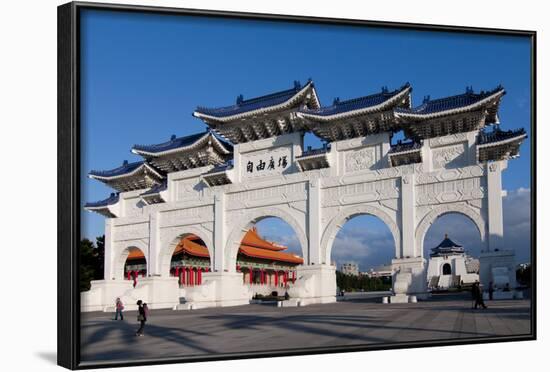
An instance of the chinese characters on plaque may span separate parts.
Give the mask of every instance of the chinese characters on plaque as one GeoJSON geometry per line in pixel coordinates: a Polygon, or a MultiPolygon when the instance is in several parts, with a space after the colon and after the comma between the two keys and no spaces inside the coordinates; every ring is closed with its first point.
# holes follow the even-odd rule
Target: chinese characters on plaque
{"type": "Polygon", "coordinates": [[[288,164],[287,155],[276,157],[271,156],[270,158],[265,160],[263,159],[259,159],[255,161],[249,160],[246,165],[246,173],[252,173],[259,172],[257,173],[272,171],[278,168],[283,169],[287,168],[288,164]]]}

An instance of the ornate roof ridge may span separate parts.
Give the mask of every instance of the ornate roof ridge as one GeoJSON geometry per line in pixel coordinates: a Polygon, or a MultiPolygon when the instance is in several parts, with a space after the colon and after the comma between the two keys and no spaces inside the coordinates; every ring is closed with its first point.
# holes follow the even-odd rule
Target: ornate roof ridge
{"type": "Polygon", "coordinates": [[[505,89],[500,85],[495,88],[495,89],[487,91],[480,91],[479,93],[475,93],[471,87],[467,88],[465,93],[464,93],[432,99],[428,96],[424,97],[423,103],[413,108],[395,108],[396,113],[412,114],[417,115],[427,115],[473,105],[500,92],[505,95],[505,89]]]}
{"type": "Polygon", "coordinates": [[[84,207],[85,208],[89,209],[94,208],[104,207],[115,204],[119,201],[120,194],[118,193],[111,193],[110,196],[105,199],[94,202],[87,202],[84,207]]]}
{"type": "Polygon", "coordinates": [[[205,132],[201,132],[185,136],[177,137],[172,135],[171,139],[163,143],[147,145],[139,145],[137,144],[132,147],[132,152],[140,155],[151,156],[183,150],[190,148],[204,139],[213,137],[225,151],[227,153],[231,153],[233,150],[233,146],[224,140],[220,139],[210,130],[206,130],[205,132]]]}
{"type": "Polygon", "coordinates": [[[193,114],[200,114],[221,118],[241,114],[263,108],[282,104],[290,99],[300,92],[309,87],[314,87],[314,82],[310,79],[304,86],[298,81],[294,81],[294,87],[292,88],[260,96],[250,98],[245,100],[242,95],[242,94],[237,97],[237,102],[233,105],[218,107],[212,107],[198,106],[193,114]]]}
{"type": "Polygon", "coordinates": [[[301,113],[314,115],[327,116],[344,112],[367,108],[382,104],[406,90],[412,90],[410,83],[407,82],[399,88],[392,91],[388,91],[387,87],[383,87],[380,92],[375,93],[342,101],[336,98],[331,106],[326,106],[316,109],[310,109],[306,108],[298,110],[301,113]]]}
{"type": "Polygon", "coordinates": [[[141,167],[145,165],[151,166],[144,161],[138,161],[130,163],[126,159],[121,166],[108,170],[91,170],[88,175],[93,178],[95,177],[104,178],[116,177],[124,175],[129,174],[137,170],[141,167]]]}
{"type": "Polygon", "coordinates": [[[495,126],[492,132],[485,132],[484,130],[480,130],[479,134],[477,138],[477,144],[481,145],[512,139],[516,137],[521,137],[526,136],[526,132],[524,128],[515,129],[507,130],[501,130],[499,126],[495,126]]]}

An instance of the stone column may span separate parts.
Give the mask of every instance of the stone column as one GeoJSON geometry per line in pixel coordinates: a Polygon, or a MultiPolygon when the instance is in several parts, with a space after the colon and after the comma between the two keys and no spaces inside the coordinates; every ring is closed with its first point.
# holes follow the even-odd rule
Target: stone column
{"type": "Polygon", "coordinates": [[[152,211],[149,216],[149,247],[148,254],[146,262],[147,272],[148,276],[160,275],[163,276],[169,276],[169,272],[165,273],[160,272],[160,261],[159,257],[161,249],[160,244],[160,238],[159,229],[160,217],[158,212],[152,211]]]}
{"type": "MultiPolygon", "coordinates": [[[[502,198],[502,172],[507,166],[507,160],[500,160],[502,161],[493,162],[486,165],[487,181],[487,223],[486,250],[480,254],[480,281],[486,291],[491,281],[498,287],[503,287],[507,284],[513,289],[516,285],[515,270],[516,266],[515,259],[515,253],[513,249],[508,250],[504,250],[503,243],[503,221],[502,198]]],[[[513,296],[519,295],[513,291],[506,294],[513,296]]]]}
{"type": "Polygon", "coordinates": [[[487,243],[486,247],[488,251],[493,251],[496,249],[502,249],[503,229],[502,193],[502,170],[506,168],[505,161],[499,161],[497,162],[489,163],[486,170],[487,176],[487,210],[488,230],[487,243]]]}
{"type": "Polygon", "coordinates": [[[111,280],[115,278],[113,268],[114,264],[113,259],[114,255],[113,254],[113,228],[114,218],[105,218],[105,231],[104,254],[104,280],[111,280]]]}
{"type": "Polygon", "coordinates": [[[401,250],[400,255],[395,258],[414,257],[422,257],[421,247],[416,247],[415,230],[415,210],[416,212],[415,203],[415,174],[404,175],[401,180],[401,250]]]}
{"type": "Polygon", "coordinates": [[[222,272],[227,269],[231,271],[235,271],[235,267],[231,268],[225,268],[225,246],[226,242],[225,231],[225,194],[221,193],[214,196],[214,242],[212,264],[212,272],[222,272]]]}
{"type": "Polygon", "coordinates": [[[321,222],[321,199],[320,180],[317,178],[309,181],[308,195],[307,228],[309,233],[308,242],[309,246],[307,251],[307,255],[304,259],[304,262],[308,265],[325,263],[327,262],[320,262],[326,258],[321,257],[321,246],[320,248],[321,234],[320,228],[321,222]]]}

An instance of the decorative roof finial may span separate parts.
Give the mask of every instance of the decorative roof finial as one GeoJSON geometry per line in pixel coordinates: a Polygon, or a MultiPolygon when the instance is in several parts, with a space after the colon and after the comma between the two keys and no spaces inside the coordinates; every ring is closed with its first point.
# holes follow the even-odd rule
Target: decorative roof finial
{"type": "Polygon", "coordinates": [[[387,86],[383,86],[381,89],[382,93],[388,93],[388,88],[387,86]]]}
{"type": "Polygon", "coordinates": [[[448,239],[448,235],[449,234],[445,233],[445,239],[448,239]]]}
{"type": "Polygon", "coordinates": [[[430,95],[426,95],[425,97],[424,95],[423,102],[424,103],[426,103],[430,101],[430,95]]]}
{"type": "Polygon", "coordinates": [[[299,90],[297,89],[301,89],[301,84],[299,80],[294,80],[294,89],[299,90]]]}
{"type": "Polygon", "coordinates": [[[333,103],[333,105],[338,105],[340,103],[340,99],[341,98],[338,97],[334,98],[333,103]]]}
{"type": "Polygon", "coordinates": [[[176,135],[174,134],[172,134],[170,138],[172,141],[176,139],[176,135]]]}
{"type": "Polygon", "coordinates": [[[237,97],[236,102],[237,105],[243,104],[242,103],[244,100],[244,98],[242,94],[241,94],[237,97]]]}
{"type": "Polygon", "coordinates": [[[123,166],[129,165],[128,164],[128,160],[124,160],[123,162],[123,166]]]}
{"type": "Polygon", "coordinates": [[[473,94],[474,90],[473,92],[473,86],[467,86],[466,89],[466,93],[469,94],[473,94]]]}

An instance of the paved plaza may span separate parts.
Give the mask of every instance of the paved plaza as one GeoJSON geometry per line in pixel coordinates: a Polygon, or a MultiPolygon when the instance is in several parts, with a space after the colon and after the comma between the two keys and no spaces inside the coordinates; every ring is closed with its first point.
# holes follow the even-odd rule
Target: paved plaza
{"type": "Polygon", "coordinates": [[[390,343],[409,341],[442,340],[503,335],[522,335],[530,333],[530,300],[516,300],[488,301],[488,310],[472,310],[469,293],[434,295],[429,301],[407,304],[382,304],[376,298],[356,299],[330,304],[291,308],[278,308],[272,305],[254,305],[186,311],[152,310],[146,326],[144,338],[134,336],[137,326],[135,312],[126,312],[124,321],[112,321],[113,314],[96,312],[82,314],[82,361],[108,361],[120,359],[136,360],[149,358],[208,355],[224,353],[266,351],[298,348],[390,343]]]}

